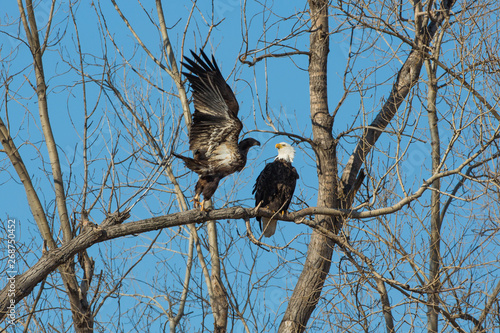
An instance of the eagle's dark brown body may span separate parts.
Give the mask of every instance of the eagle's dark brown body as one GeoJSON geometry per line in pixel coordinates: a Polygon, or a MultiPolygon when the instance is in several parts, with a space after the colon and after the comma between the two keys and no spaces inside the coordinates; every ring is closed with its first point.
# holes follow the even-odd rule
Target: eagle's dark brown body
{"type": "MultiPolygon", "coordinates": [[[[255,194],[255,205],[267,208],[277,213],[283,212],[287,211],[294,193],[297,179],[299,179],[299,175],[291,163],[293,159],[294,150],[291,146],[285,143],[281,143],[276,145],[279,151],[278,157],[272,162],[267,164],[259,175],[257,179],[252,193],[255,194]],[[289,150],[291,155],[283,150],[289,150]]],[[[257,219],[261,224],[264,236],[268,237],[272,236],[275,232],[277,221],[273,219],[257,217],[257,219]]]]}

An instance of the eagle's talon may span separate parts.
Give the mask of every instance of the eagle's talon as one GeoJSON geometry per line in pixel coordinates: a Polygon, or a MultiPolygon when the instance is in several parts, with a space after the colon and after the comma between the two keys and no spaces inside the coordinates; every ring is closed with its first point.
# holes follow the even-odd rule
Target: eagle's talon
{"type": "Polygon", "coordinates": [[[196,195],[195,196],[192,200],[189,201],[193,202],[193,208],[195,209],[199,206],[200,206],[199,196],[198,194],[196,195]]]}

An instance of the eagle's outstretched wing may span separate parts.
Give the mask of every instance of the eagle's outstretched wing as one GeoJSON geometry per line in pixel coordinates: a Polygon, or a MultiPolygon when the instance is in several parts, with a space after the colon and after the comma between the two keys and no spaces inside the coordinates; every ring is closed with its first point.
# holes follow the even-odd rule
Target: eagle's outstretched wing
{"type": "Polygon", "coordinates": [[[213,56],[211,61],[203,51],[201,51],[201,58],[191,51],[193,59],[185,58],[183,64],[191,73],[182,72],[188,79],[191,85],[195,109],[189,136],[190,148],[198,160],[224,160],[224,156],[228,153],[237,153],[239,134],[243,126],[237,116],[239,107],[233,92],[224,79],[213,56]]]}

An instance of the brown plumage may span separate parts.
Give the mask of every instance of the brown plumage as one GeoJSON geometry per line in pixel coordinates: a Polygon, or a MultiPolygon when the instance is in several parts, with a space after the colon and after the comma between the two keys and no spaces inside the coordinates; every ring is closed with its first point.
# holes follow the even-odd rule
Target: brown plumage
{"type": "MultiPolygon", "coordinates": [[[[255,205],[267,208],[276,213],[284,213],[288,210],[296,185],[296,180],[300,178],[296,170],[292,165],[294,154],[294,148],[288,144],[283,142],[276,145],[278,151],[278,155],[273,162],[266,165],[258,177],[254,186],[252,194],[255,194],[255,205]]],[[[260,222],[261,228],[265,237],[270,237],[276,232],[277,220],[264,217],[255,218],[260,222]]]]}
{"type": "Polygon", "coordinates": [[[193,158],[173,154],[177,157],[182,159],[187,167],[200,176],[195,188],[194,206],[200,205],[202,211],[204,202],[210,199],[215,192],[221,179],[237,171],[241,171],[246,164],[248,151],[252,146],[260,145],[260,142],[252,138],[245,139],[238,143],[240,133],[243,127],[238,117],[239,106],[233,92],[224,79],[213,56],[211,61],[201,49],[201,58],[191,51],[193,59],[185,58],[183,64],[191,73],[182,72],[189,80],[191,86],[195,110],[193,114],[189,137],[190,149],[193,153],[193,158]],[[204,198],[200,204],[199,200],[201,193],[204,198]]]}

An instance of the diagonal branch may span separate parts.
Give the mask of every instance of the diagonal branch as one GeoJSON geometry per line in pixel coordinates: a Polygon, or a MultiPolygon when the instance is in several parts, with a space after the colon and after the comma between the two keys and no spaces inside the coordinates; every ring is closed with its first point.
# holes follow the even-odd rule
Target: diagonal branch
{"type": "Polygon", "coordinates": [[[21,0],[17,0],[22,19],[23,24],[33,58],[36,78],[36,90],[38,97],[38,105],[40,120],[47,149],[50,157],[54,187],[59,218],[64,237],[64,241],[69,241],[72,237],[72,233],[69,221],[69,216],[67,210],[65,193],[60,161],[52,129],[48,112],[47,93],[47,87],[45,81],[45,77],[42,58],[42,50],[40,44],[34,10],[31,0],[26,0],[26,7],[27,17],[21,0]]]}
{"type": "Polygon", "coordinates": [[[431,21],[427,27],[423,27],[420,32],[417,26],[417,34],[415,44],[398,74],[389,96],[376,117],[370,125],[364,132],[348,162],[343,172],[341,186],[343,190],[348,189],[350,185],[354,183],[358,173],[365,161],[367,156],[385,128],[395,116],[400,106],[410,92],[412,88],[418,81],[424,60],[424,51],[434,37],[438,29],[447,17],[449,12],[456,0],[442,1],[442,10],[437,12],[435,19],[431,21]]]}
{"type": "Polygon", "coordinates": [[[4,149],[19,177],[24,187],[30,209],[33,216],[43,238],[47,243],[49,249],[56,249],[56,244],[54,240],[43,208],[38,195],[31,181],[31,178],[22,158],[19,153],[18,149],[15,145],[8,129],[0,117],[0,141],[4,149]]]}

